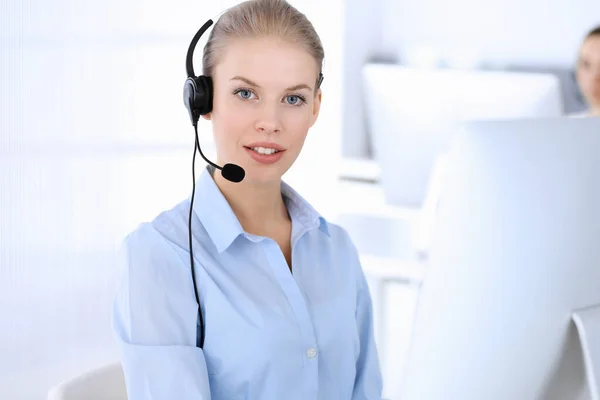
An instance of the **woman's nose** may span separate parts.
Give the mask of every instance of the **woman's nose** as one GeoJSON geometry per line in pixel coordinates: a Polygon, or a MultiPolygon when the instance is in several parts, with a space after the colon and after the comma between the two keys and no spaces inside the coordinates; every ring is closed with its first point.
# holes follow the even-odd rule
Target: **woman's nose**
{"type": "Polygon", "coordinates": [[[261,132],[270,133],[278,133],[281,129],[281,125],[278,107],[274,105],[269,105],[265,104],[260,108],[259,115],[256,122],[256,129],[261,132]]]}

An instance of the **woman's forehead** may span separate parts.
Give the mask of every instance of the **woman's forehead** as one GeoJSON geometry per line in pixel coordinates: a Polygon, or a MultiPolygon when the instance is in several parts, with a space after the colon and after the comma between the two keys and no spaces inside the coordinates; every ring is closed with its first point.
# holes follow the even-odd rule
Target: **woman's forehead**
{"type": "Polygon", "coordinates": [[[277,38],[256,38],[252,39],[241,39],[233,40],[224,48],[219,61],[215,68],[215,73],[222,79],[230,79],[236,76],[243,76],[260,84],[259,80],[268,81],[276,78],[280,79],[285,78],[295,82],[292,84],[298,84],[298,80],[313,80],[318,71],[317,64],[315,60],[307,50],[297,44],[277,38]]]}
{"type": "Polygon", "coordinates": [[[591,57],[595,57],[600,58],[600,35],[595,35],[586,39],[582,45],[580,53],[582,56],[591,57]]]}

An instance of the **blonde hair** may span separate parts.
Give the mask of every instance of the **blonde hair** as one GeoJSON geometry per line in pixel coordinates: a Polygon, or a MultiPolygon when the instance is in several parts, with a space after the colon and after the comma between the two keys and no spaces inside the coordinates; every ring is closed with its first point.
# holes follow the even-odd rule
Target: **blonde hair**
{"type": "Polygon", "coordinates": [[[214,25],[204,49],[202,63],[204,76],[212,76],[215,67],[218,63],[222,50],[226,47],[229,40],[237,38],[256,38],[270,36],[275,36],[303,46],[315,60],[319,71],[321,73],[324,56],[324,52],[321,41],[312,24],[305,15],[292,6],[286,0],[249,0],[227,10],[214,25]]]}

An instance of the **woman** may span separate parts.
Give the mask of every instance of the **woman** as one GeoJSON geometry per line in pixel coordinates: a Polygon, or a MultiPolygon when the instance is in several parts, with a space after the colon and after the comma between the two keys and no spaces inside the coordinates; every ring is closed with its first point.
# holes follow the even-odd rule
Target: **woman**
{"type": "Polygon", "coordinates": [[[196,181],[196,197],[193,203],[193,253],[198,296],[205,327],[203,345],[198,347],[198,307],[191,277],[187,219],[191,202],[187,199],[129,234],[123,245],[123,275],[114,305],[113,324],[120,350],[130,400],[311,399],[381,399],[382,383],[374,337],[371,298],[353,243],[343,229],[326,221],[281,178],[299,156],[308,131],[317,120],[321,103],[320,74],[324,53],[318,36],[307,18],[286,2],[277,0],[250,0],[230,9],[216,22],[204,51],[203,74],[213,79],[213,110],[202,117],[212,122],[218,164],[235,163],[246,171],[241,183],[231,183],[209,166],[196,181]]]}
{"type": "Polygon", "coordinates": [[[592,116],[600,116],[600,25],[588,33],[580,49],[579,54],[576,71],[576,76],[579,87],[589,108],[585,115],[592,116]]]}

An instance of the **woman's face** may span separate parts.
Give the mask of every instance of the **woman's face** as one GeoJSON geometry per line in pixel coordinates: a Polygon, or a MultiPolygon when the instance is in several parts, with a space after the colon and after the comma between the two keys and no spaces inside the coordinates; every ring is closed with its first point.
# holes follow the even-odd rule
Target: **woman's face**
{"type": "Polygon", "coordinates": [[[283,174],[290,168],[300,153],[309,129],[315,123],[319,113],[321,98],[321,90],[314,87],[319,70],[312,56],[300,46],[277,38],[266,37],[250,39],[236,39],[228,43],[221,54],[212,76],[214,88],[213,111],[204,117],[212,121],[219,165],[230,163],[239,164],[246,172],[244,182],[259,184],[279,183],[283,174]]]}
{"type": "Polygon", "coordinates": [[[600,35],[595,35],[587,38],[584,42],[580,50],[579,58],[577,66],[577,78],[578,84],[589,106],[596,110],[600,110],[600,35]]]}

